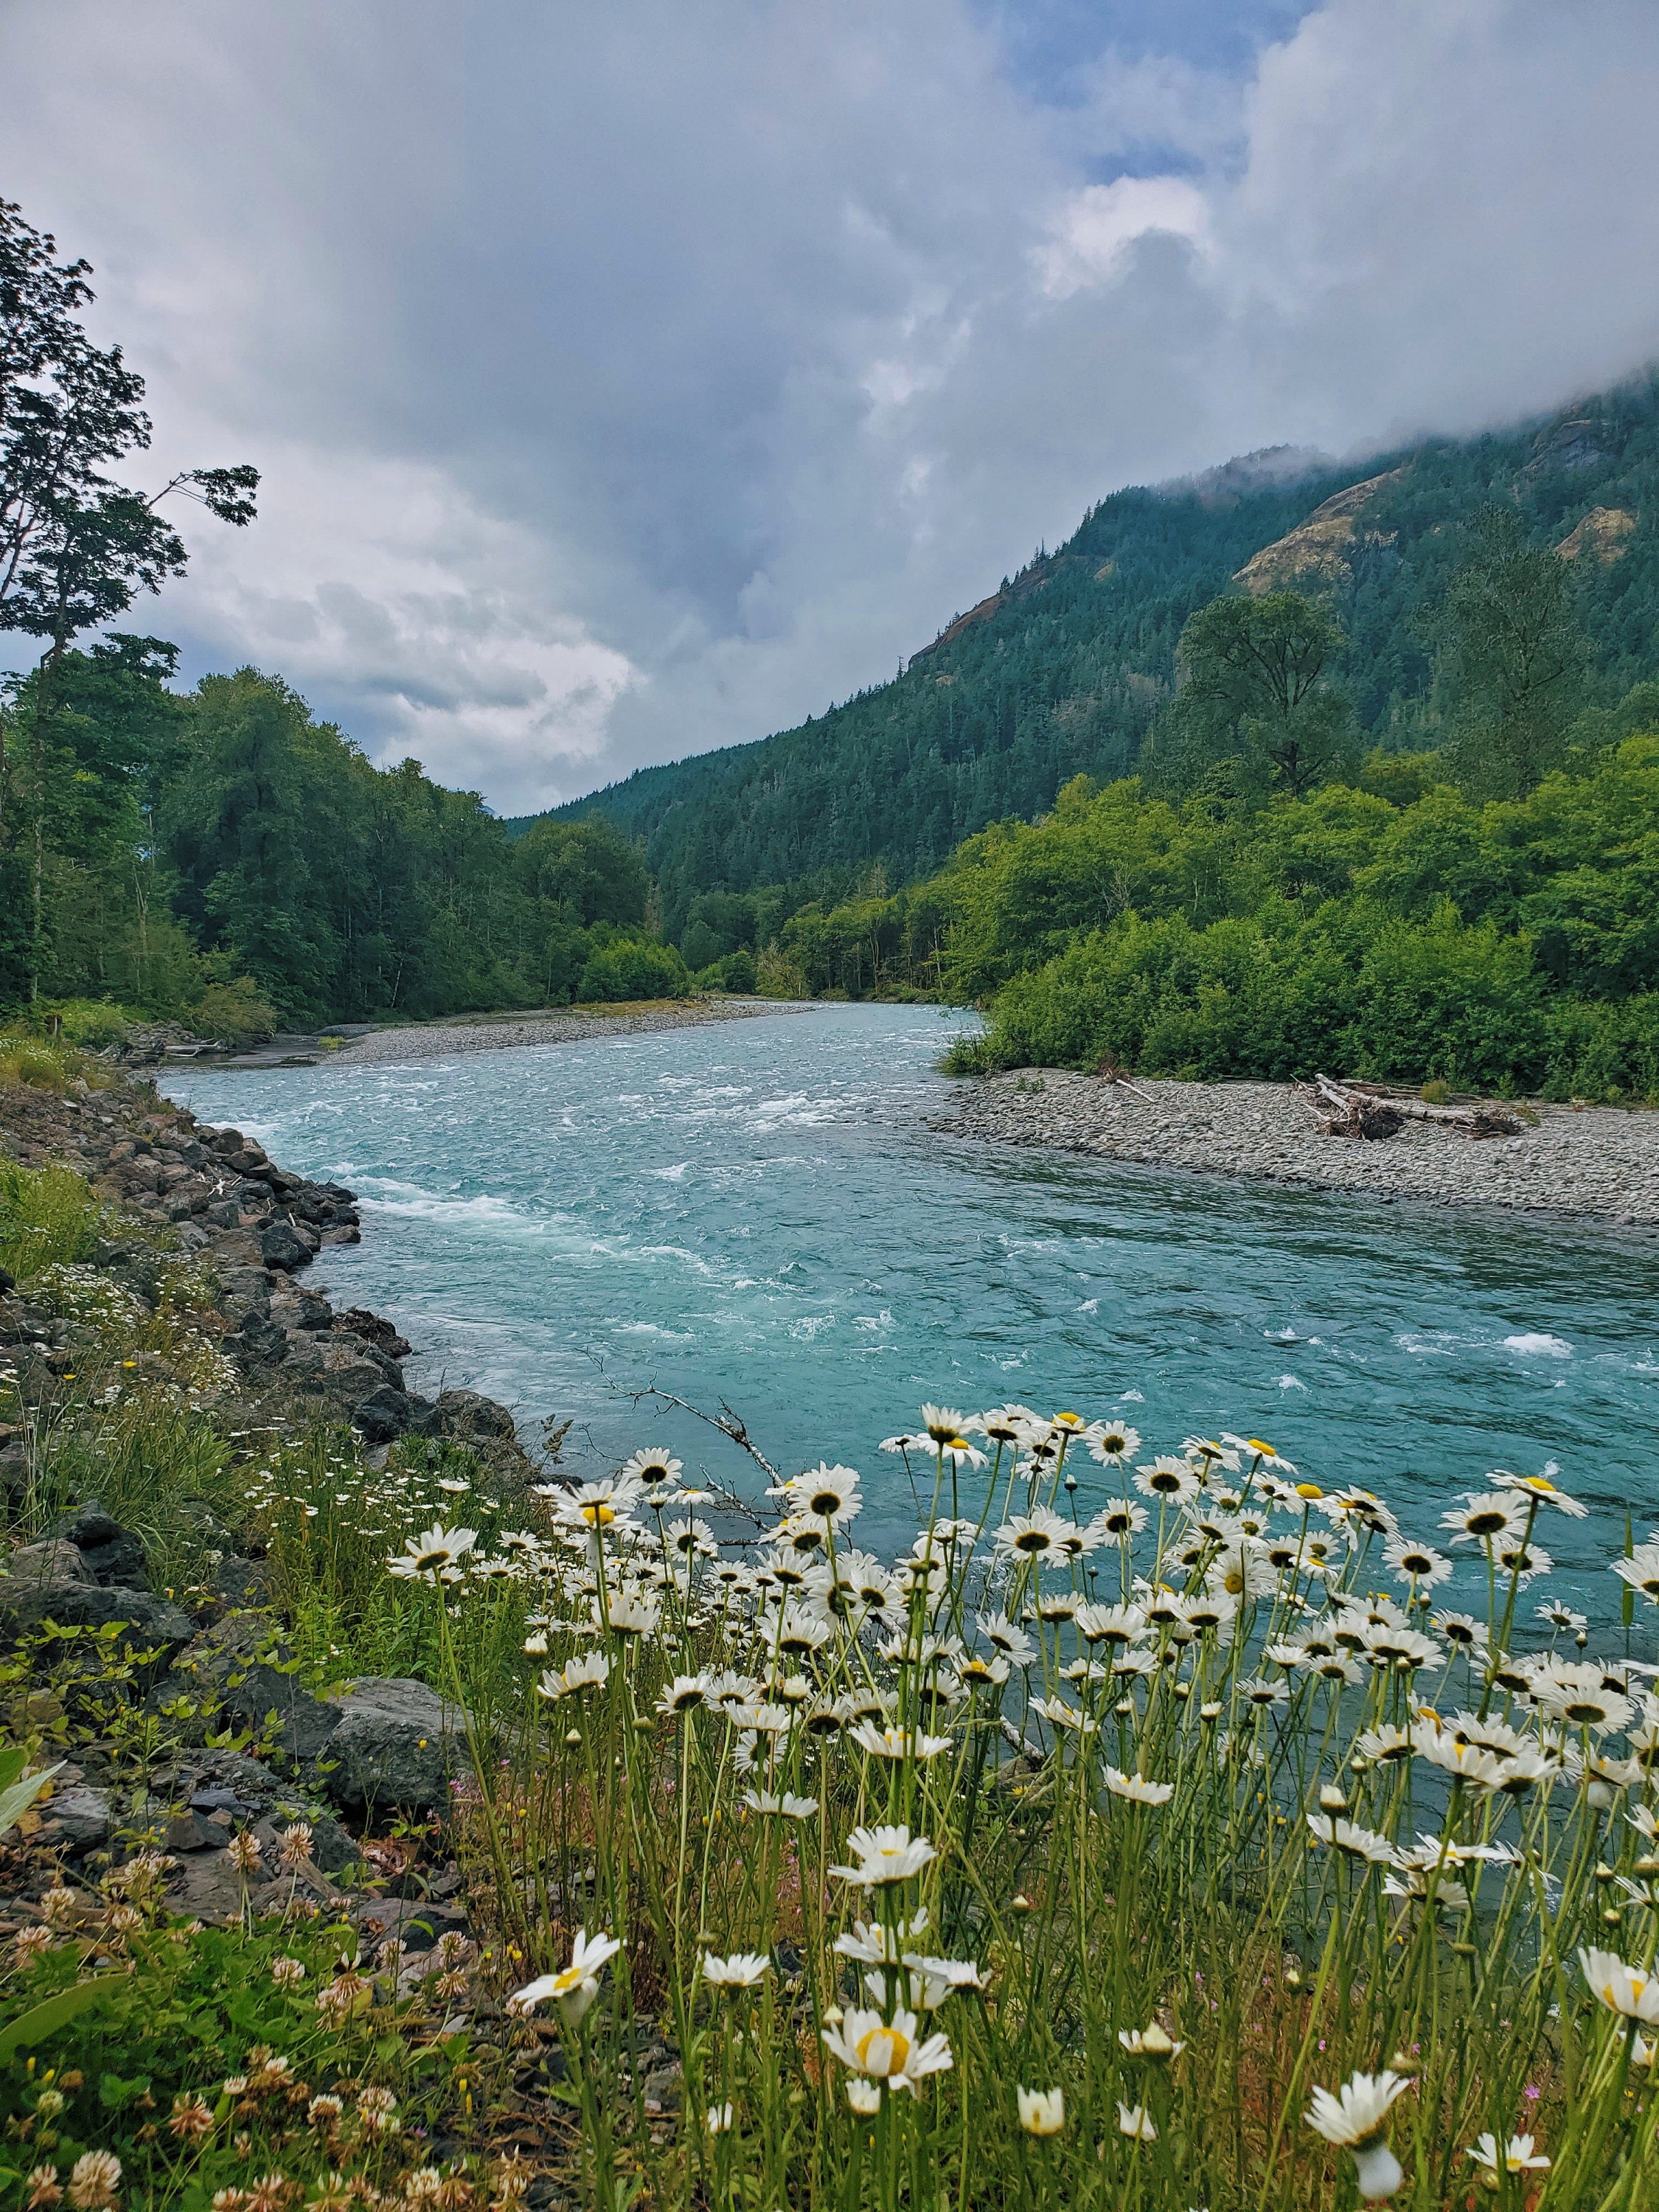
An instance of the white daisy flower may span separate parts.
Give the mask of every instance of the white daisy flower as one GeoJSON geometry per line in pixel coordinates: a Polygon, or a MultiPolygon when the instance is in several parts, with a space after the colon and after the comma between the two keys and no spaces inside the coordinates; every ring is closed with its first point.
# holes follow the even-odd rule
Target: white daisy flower
{"type": "Polygon", "coordinates": [[[1062,2132],[1065,2122],[1063,2091],[1059,2087],[1050,2090],[1030,2090],[1019,2086],[1016,2090],[1019,2125],[1024,2131],[1036,2136],[1052,2136],[1062,2132]]]}

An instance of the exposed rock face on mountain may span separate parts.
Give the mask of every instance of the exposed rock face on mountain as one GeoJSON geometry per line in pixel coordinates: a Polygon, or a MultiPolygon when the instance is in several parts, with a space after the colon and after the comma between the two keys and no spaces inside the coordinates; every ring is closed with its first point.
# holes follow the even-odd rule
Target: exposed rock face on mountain
{"type": "Polygon", "coordinates": [[[1554,549],[1562,558],[1571,561],[1585,558],[1606,566],[1622,558],[1628,550],[1626,541],[1638,526],[1638,515],[1627,509],[1611,507],[1596,507],[1587,513],[1554,549]]]}
{"type": "Polygon", "coordinates": [[[1392,533],[1360,531],[1360,520],[1380,491],[1405,475],[1402,467],[1355,484],[1324,501],[1295,529],[1255,554],[1236,574],[1235,580],[1256,596],[1319,580],[1335,580],[1348,563],[1356,541],[1388,543],[1392,533]]]}

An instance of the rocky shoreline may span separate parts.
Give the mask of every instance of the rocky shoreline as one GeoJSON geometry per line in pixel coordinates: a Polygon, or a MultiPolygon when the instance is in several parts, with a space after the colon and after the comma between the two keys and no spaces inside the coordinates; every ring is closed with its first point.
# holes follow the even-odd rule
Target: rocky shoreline
{"type": "Polygon", "coordinates": [[[399,1024],[366,1023],[277,1034],[263,1043],[237,1048],[195,1035],[174,1022],[136,1025],[107,1057],[122,1068],[152,1070],[166,1066],[258,1068],[309,1066],[342,1062],[406,1063],[482,1051],[560,1043],[812,1011],[815,1001],[723,997],[593,1010],[484,1013],[399,1024]]]}
{"type": "Polygon", "coordinates": [[[326,1056],[331,1060],[356,1064],[448,1058],[471,1052],[574,1042],[593,1037],[639,1035],[660,1030],[810,1011],[811,1002],[736,999],[686,1002],[681,1006],[593,1014],[550,1012],[526,1015],[482,1016],[465,1020],[371,1030],[326,1056]]]}
{"type": "Polygon", "coordinates": [[[1450,1206],[1506,1208],[1640,1228],[1659,1228],[1659,1115],[1642,1110],[1532,1103],[1520,1112],[1522,1126],[1515,1134],[1478,1139],[1415,1121],[1380,1142],[1328,1136],[1295,1086],[1265,1083],[1198,1083],[1136,1079],[1134,1085],[1053,1069],[1018,1071],[969,1083],[956,1111],[929,1122],[940,1133],[1020,1146],[1048,1148],[1156,1168],[1364,1194],[1387,1202],[1407,1200],[1450,1206]]]}
{"type": "MultiPolygon", "coordinates": [[[[21,1547],[0,1553],[0,1645],[26,1647],[43,1635],[106,1638],[146,1711],[213,1712],[220,1735],[184,1724],[184,1745],[152,1762],[138,1795],[113,1747],[87,1729],[36,1808],[23,1815],[0,1901],[0,1929],[29,1924],[51,1868],[97,1869],[127,1853],[140,1829],[167,1855],[169,1908],[209,1919],[234,1920],[298,1882],[374,1938],[395,1935],[422,1956],[445,1929],[465,1929],[455,1870],[422,1885],[419,1907],[363,1887],[358,1836],[377,1815],[438,1816],[466,1759],[461,1714],[418,1680],[362,1678],[313,1693],[302,1686],[272,1604],[267,1562],[197,1501],[178,1506],[210,1551],[208,1580],[185,1590],[155,1587],[141,1537],[84,1495],[21,1547]],[[238,1831],[252,1838],[256,1864],[238,1866],[228,1846],[238,1831]],[[300,1848],[283,1839],[298,1824],[300,1848]]],[[[19,1085],[0,1090],[0,1151],[26,1167],[64,1166],[82,1176],[107,1210],[106,1233],[69,1278],[100,1279],[125,1307],[137,1333],[164,1310],[168,1270],[191,1261],[203,1271],[190,1326],[222,1358],[205,1389],[152,1352],[123,1363],[208,1418],[240,1460],[250,1457],[245,1439],[327,1418],[350,1422],[372,1453],[405,1434],[464,1448],[498,1494],[520,1493],[535,1472],[507,1408],[470,1391],[446,1391],[434,1402],[406,1389],[401,1363],[410,1349],[390,1321],[359,1308],[339,1311],[301,1279],[319,1255],[360,1236],[352,1193],[287,1173],[238,1130],[202,1123],[131,1075],[102,1087],[74,1083],[65,1096],[19,1085]]],[[[49,1273],[19,1285],[0,1269],[0,1366],[15,1394],[18,1420],[0,1422],[0,1491],[16,1524],[39,1510],[32,1449],[56,1426],[97,1338],[49,1273]]],[[[36,1687],[29,1711],[47,1726],[58,1708],[48,1688],[36,1687]]]]}
{"type": "MultiPolygon", "coordinates": [[[[125,1077],[99,1091],[80,1085],[66,1096],[17,1085],[0,1093],[0,1143],[24,1166],[60,1164],[85,1176],[94,1195],[132,1219],[134,1236],[103,1238],[91,1261],[129,1292],[152,1304],[160,1260],[155,1231],[212,1270],[222,1351],[234,1362],[251,1396],[279,1395],[348,1419],[372,1446],[410,1432],[464,1442],[488,1456],[523,1461],[508,1409],[468,1390],[445,1390],[434,1402],[407,1390],[400,1363],[411,1349],[391,1322],[357,1307],[337,1312],[325,1297],[297,1279],[322,1251],[360,1241],[359,1215],[350,1190],[289,1174],[234,1127],[215,1127],[159,1097],[150,1085],[125,1077]]],[[[72,1366],[73,1346],[57,1340],[69,1325],[15,1297],[0,1297],[0,1346],[22,1352],[26,1387],[33,1364],[72,1366]]],[[[0,1480],[3,1480],[9,1441],[0,1437],[0,1480]]]]}

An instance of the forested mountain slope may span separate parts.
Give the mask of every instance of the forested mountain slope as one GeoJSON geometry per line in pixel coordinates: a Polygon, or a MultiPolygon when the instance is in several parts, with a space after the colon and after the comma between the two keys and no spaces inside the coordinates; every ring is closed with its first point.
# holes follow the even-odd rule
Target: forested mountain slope
{"type": "Polygon", "coordinates": [[[1460,526],[1491,501],[1513,507],[1534,542],[1557,547],[1573,567],[1582,620],[1595,649],[1592,696],[1611,701],[1659,667],[1659,384],[1651,375],[1541,419],[1468,441],[1434,440],[1341,465],[1281,450],[1250,457],[1188,482],[1114,493],[1090,513],[1075,535],[953,622],[898,676],[792,731],[636,775],[557,812],[600,811],[629,836],[644,838],[668,933],[678,936],[695,894],[817,878],[848,890],[878,866],[890,886],[923,876],[988,821],[1040,814],[1074,774],[1111,779],[1133,767],[1151,717],[1173,690],[1175,647],[1186,618],[1236,580],[1248,591],[1291,587],[1322,599],[1349,641],[1334,675],[1373,740],[1407,748],[1436,741],[1431,649],[1420,617],[1440,599],[1460,554],[1460,526]]]}

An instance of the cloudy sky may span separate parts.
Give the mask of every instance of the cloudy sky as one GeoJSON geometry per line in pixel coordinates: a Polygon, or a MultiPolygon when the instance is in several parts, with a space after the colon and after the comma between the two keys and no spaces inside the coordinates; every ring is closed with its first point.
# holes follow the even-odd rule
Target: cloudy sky
{"type": "Polygon", "coordinates": [[[580,794],[635,766],[764,734],[881,678],[1105,492],[1283,441],[1345,453],[1425,428],[1459,430],[1550,404],[1659,356],[1659,9],[1637,0],[0,0],[7,125],[0,191],[98,268],[97,325],[147,375],[159,435],[146,471],[252,459],[265,475],[261,520],[245,533],[190,526],[193,571],[138,619],[183,644],[191,674],[249,661],[285,675],[382,761],[410,753],[508,812],[580,794]]]}

